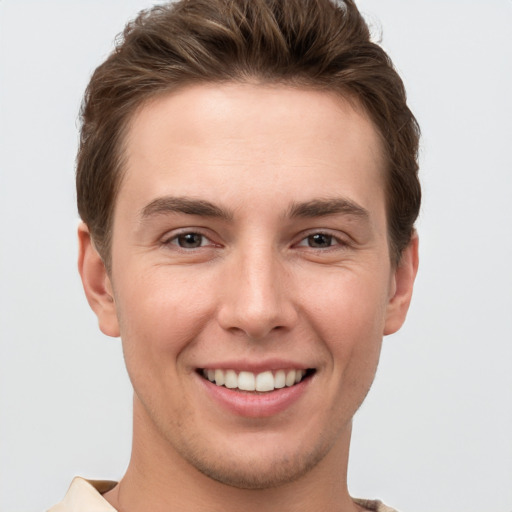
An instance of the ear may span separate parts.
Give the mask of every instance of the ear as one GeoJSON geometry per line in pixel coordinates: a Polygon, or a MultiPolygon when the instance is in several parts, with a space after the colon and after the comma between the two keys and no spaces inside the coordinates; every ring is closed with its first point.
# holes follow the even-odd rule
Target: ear
{"type": "Polygon", "coordinates": [[[100,329],[104,334],[117,338],[120,334],[115,302],[113,296],[112,285],[103,261],[99,254],[94,246],[89,230],[86,224],[82,222],[79,226],[78,231],[79,248],[78,267],[86,297],[91,308],[97,316],[100,329]]]}
{"type": "Polygon", "coordinates": [[[408,245],[402,253],[400,261],[394,272],[391,285],[392,294],[388,303],[384,331],[384,335],[392,334],[399,330],[404,323],[409,307],[412,295],[414,283],[418,268],[419,261],[418,250],[418,238],[416,233],[414,233],[408,245]]]}

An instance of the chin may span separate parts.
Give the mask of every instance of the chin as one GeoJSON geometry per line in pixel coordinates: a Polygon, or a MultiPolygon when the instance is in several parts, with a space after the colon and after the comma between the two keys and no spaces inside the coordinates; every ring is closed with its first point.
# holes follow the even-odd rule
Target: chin
{"type": "Polygon", "coordinates": [[[206,476],[218,482],[235,488],[259,490],[274,488],[294,482],[312,470],[329,452],[330,446],[320,446],[312,448],[307,452],[289,454],[277,452],[275,444],[270,453],[249,453],[242,451],[219,454],[201,452],[200,456],[196,450],[181,455],[187,458],[189,463],[206,476]]]}

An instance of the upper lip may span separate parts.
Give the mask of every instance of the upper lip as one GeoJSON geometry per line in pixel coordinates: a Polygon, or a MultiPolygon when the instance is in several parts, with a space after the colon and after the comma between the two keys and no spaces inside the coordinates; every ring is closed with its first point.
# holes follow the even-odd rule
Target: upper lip
{"type": "Polygon", "coordinates": [[[260,373],[266,371],[273,371],[291,369],[307,370],[315,367],[314,365],[306,364],[290,360],[282,359],[271,359],[258,361],[240,360],[242,359],[233,360],[225,360],[212,363],[211,361],[202,366],[198,366],[197,369],[219,369],[226,370],[231,369],[237,371],[245,371],[255,373],[260,373]]]}

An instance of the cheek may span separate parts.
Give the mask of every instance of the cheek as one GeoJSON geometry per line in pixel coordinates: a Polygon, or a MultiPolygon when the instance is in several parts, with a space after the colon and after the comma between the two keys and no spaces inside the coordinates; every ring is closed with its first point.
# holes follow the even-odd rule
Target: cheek
{"type": "MultiPolygon", "coordinates": [[[[333,366],[338,370],[350,364],[365,366],[375,366],[378,359],[385,323],[388,290],[387,281],[382,277],[383,273],[358,273],[354,271],[342,270],[331,274],[321,281],[316,280],[316,292],[305,295],[304,301],[307,320],[323,341],[331,355],[333,366]]],[[[309,290],[314,290],[314,286],[309,286],[309,290]]]]}
{"type": "Polygon", "coordinates": [[[122,298],[116,303],[126,364],[130,375],[144,372],[153,373],[155,377],[174,368],[181,352],[191,344],[211,316],[212,305],[207,296],[204,286],[198,286],[198,281],[207,284],[204,280],[193,280],[177,272],[163,271],[143,274],[116,289],[116,297],[122,298]]]}

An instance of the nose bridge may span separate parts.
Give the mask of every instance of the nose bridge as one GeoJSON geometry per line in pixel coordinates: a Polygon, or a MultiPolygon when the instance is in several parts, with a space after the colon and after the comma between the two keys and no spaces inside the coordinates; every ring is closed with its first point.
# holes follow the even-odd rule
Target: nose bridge
{"type": "Polygon", "coordinates": [[[276,249],[269,243],[247,245],[244,250],[236,251],[229,266],[227,293],[224,297],[219,319],[224,329],[242,331],[251,339],[260,339],[276,329],[290,327],[293,321],[294,315],[293,305],[288,295],[286,281],[286,274],[276,249]]]}

